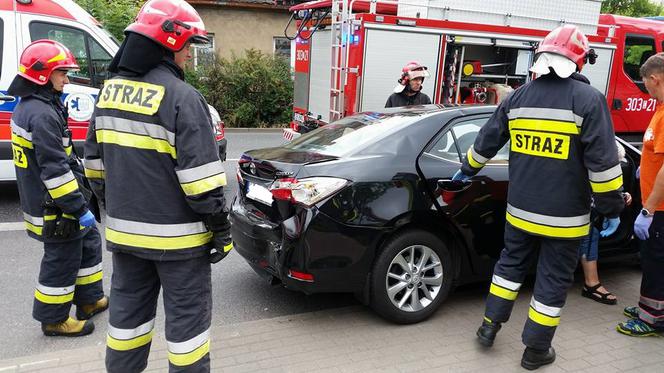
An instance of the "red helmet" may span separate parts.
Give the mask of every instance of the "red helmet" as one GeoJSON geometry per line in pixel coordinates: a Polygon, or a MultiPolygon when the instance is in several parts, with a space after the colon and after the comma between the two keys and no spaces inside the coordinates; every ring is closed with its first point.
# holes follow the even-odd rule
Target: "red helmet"
{"type": "Polygon", "coordinates": [[[430,76],[428,72],[428,68],[416,61],[411,61],[406,64],[402,69],[402,82],[405,84],[408,80],[418,78],[418,77],[425,78],[430,76]]]}
{"type": "Polygon", "coordinates": [[[18,75],[30,81],[39,85],[44,85],[48,82],[53,71],[60,69],[80,69],[74,57],[67,47],[56,41],[44,39],[35,41],[26,47],[20,57],[18,75]]]}
{"type": "Polygon", "coordinates": [[[576,64],[578,71],[581,71],[586,61],[586,58],[591,51],[589,47],[589,43],[587,38],[575,25],[564,25],[555,29],[548,34],[539,45],[536,54],[546,52],[561,55],[567,58],[576,64]]]}
{"type": "Polygon", "coordinates": [[[189,4],[183,0],[149,0],[143,6],[137,15],[136,20],[125,29],[125,32],[132,32],[140,34],[153,40],[167,49],[174,52],[178,52],[185,46],[187,42],[202,43],[209,42],[203,21],[195,9],[189,4]]]}

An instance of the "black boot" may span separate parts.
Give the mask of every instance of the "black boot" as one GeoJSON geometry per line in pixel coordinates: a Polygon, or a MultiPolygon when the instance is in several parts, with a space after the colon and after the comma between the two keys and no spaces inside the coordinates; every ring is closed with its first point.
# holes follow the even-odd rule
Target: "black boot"
{"type": "Polygon", "coordinates": [[[481,326],[478,330],[476,334],[478,338],[478,342],[482,345],[486,347],[491,347],[493,344],[496,336],[498,332],[501,328],[501,323],[489,322],[484,320],[481,326]]]}
{"type": "Polygon", "coordinates": [[[523,356],[521,362],[522,367],[528,370],[534,370],[544,365],[550,364],[554,362],[556,357],[555,349],[551,347],[547,350],[540,350],[527,347],[524,351],[523,356]]]}

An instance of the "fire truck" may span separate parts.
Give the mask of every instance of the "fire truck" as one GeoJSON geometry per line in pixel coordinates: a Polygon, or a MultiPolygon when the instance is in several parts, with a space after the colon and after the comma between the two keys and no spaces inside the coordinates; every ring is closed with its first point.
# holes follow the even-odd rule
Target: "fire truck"
{"type": "MultiPolygon", "coordinates": [[[[68,47],[76,58],[81,70],[69,74],[70,83],[64,87],[63,101],[68,108],[69,117],[68,121],[75,147],[79,155],[83,155],[82,147],[87,133],[88,123],[93,111],[99,88],[108,75],[107,68],[119,47],[119,42],[96,20],[72,0],[0,0],[0,54],[2,58],[0,64],[0,182],[16,180],[11,143],[10,118],[19,99],[7,95],[7,89],[18,71],[19,57],[24,48],[34,40],[49,39],[59,41],[68,47]]],[[[215,125],[215,135],[221,158],[226,159],[226,140],[224,134],[224,124],[214,107],[208,106],[215,125]]]]}
{"type": "Polygon", "coordinates": [[[423,90],[435,104],[497,104],[511,91],[535,78],[529,71],[538,44],[549,31],[564,23],[575,24],[586,34],[597,56],[596,63],[586,65],[583,72],[593,86],[605,94],[610,108],[616,133],[631,142],[639,143],[657,104],[647,93],[639,74],[639,67],[646,59],[664,49],[664,21],[600,14],[601,0],[530,0],[526,2],[513,0],[318,0],[293,6],[290,23],[296,22],[297,33],[289,36],[295,42],[294,92],[294,113],[290,128],[284,130],[284,137],[289,140],[312,129],[356,112],[374,111],[383,108],[401,73],[401,68],[409,61],[416,60],[428,67],[430,77],[425,80],[423,90]]]}

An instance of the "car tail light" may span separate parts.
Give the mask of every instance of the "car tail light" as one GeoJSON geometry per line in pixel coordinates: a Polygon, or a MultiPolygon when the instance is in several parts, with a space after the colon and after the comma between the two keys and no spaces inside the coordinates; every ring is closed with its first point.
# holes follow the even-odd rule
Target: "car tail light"
{"type": "Polygon", "coordinates": [[[289,277],[300,281],[309,282],[314,282],[314,277],[312,274],[296,271],[290,269],[288,275],[289,277]]]}
{"type": "Polygon", "coordinates": [[[332,195],[340,190],[350,182],[344,179],[328,177],[312,177],[298,180],[294,178],[284,178],[275,180],[269,188],[273,196],[276,200],[289,201],[310,207],[322,200],[332,195]]]}

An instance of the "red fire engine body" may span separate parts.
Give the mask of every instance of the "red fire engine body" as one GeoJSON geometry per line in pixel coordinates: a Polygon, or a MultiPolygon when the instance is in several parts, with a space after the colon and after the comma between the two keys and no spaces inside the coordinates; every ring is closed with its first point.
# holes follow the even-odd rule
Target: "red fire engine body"
{"type": "MultiPolygon", "coordinates": [[[[327,9],[341,0],[325,0],[300,4],[291,8],[296,18],[300,18],[296,37],[294,115],[290,128],[284,131],[284,137],[290,140],[315,127],[357,112],[378,110],[383,107],[407,61],[416,60],[427,66],[431,77],[425,80],[423,91],[429,95],[435,104],[499,103],[503,95],[534,78],[528,71],[533,62],[537,43],[547,34],[547,30],[502,25],[461,22],[441,19],[411,18],[398,15],[397,4],[357,0],[348,5],[355,13],[347,19],[348,29],[337,46],[333,41],[335,15],[328,17],[327,9]]],[[[658,104],[647,93],[639,75],[639,67],[650,55],[664,51],[664,21],[601,14],[597,14],[599,22],[587,36],[598,57],[597,64],[585,66],[583,73],[595,87],[605,94],[611,110],[616,133],[633,142],[639,142],[658,104]]]]}

